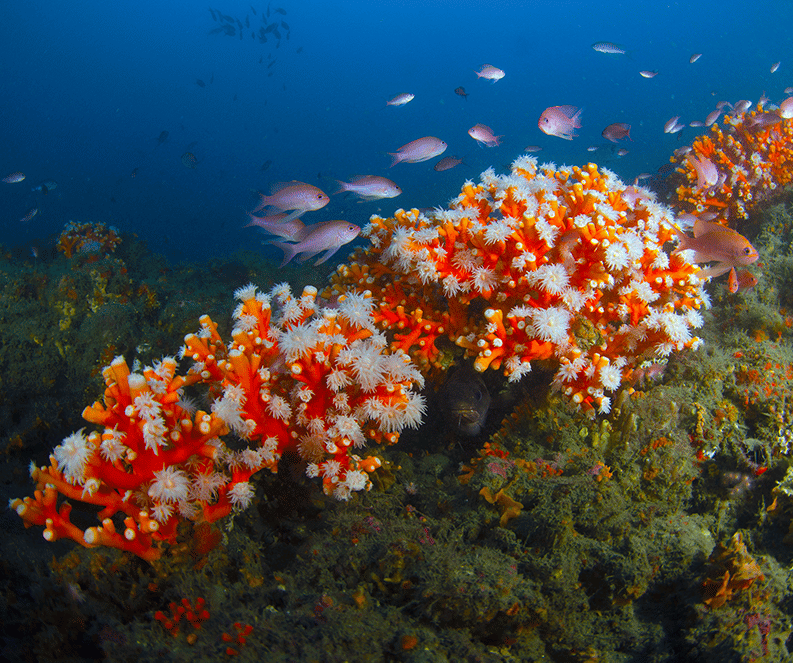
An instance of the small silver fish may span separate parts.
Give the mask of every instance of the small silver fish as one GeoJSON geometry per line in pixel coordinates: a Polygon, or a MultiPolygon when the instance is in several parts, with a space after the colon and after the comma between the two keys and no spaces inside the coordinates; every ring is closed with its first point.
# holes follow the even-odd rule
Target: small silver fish
{"type": "Polygon", "coordinates": [[[626,50],[619,46],[613,43],[609,42],[597,42],[591,45],[595,51],[606,54],[618,54],[622,55],[626,54],[626,50]]]}
{"type": "Polygon", "coordinates": [[[17,183],[23,181],[25,177],[24,173],[20,172],[15,172],[8,175],[1,180],[5,183],[17,183]]]}
{"type": "Polygon", "coordinates": [[[387,105],[392,106],[401,106],[407,104],[415,98],[415,95],[410,93],[403,93],[396,96],[386,102],[387,105]]]}

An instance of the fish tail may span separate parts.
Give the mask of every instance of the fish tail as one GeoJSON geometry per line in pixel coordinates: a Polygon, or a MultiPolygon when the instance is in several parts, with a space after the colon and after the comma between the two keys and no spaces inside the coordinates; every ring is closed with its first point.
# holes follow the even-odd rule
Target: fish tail
{"type": "Polygon", "coordinates": [[[331,195],[336,195],[345,192],[349,190],[347,187],[347,183],[340,180],[334,180],[338,185],[339,187],[340,188],[331,195]]]}
{"type": "Polygon", "coordinates": [[[297,245],[288,243],[275,241],[269,242],[274,246],[275,246],[281,249],[284,253],[284,257],[280,265],[281,269],[286,265],[294,258],[297,253],[296,247],[297,245]]]}
{"type": "Polygon", "coordinates": [[[393,167],[402,161],[401,156],[399,153],[388,153],[389,155],[393,157],[393,158],[392,162],[390,166],[391,168],[393,167]]]}

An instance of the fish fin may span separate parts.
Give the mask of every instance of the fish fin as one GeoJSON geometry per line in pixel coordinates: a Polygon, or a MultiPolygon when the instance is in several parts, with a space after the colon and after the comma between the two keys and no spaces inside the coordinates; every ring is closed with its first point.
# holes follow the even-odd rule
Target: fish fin
{"type": "Polygon", "coordinates": [[[706,278],[714,278],[719,276],[727,272],[733,268],[733,264],[729,263],[720,262],[710,267],[705,268],[700,271],[699,275],[706,278]]]}
{"type": "Polygon", "coordinates": [[[315,266],[319,265],[325,262],[330,258],[338,251],[340,247],[339,246],[331,248],[327,251],[323,255],[315,264],[315,266]]]}
{"type": "Polygon", "coordinates": [[[289,222],[299,217],[307,211],[304,209],[296,209],[279,221],[281,224],[289,222]]]}

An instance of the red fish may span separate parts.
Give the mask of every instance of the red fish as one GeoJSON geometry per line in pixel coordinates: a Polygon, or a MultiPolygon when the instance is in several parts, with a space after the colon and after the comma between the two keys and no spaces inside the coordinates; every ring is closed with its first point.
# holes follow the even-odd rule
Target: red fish
{"type": "Polygon", "coordinates": [[[626,123],[614,123],[607,126],[602,132],[602,136],[608,140],[615,143],[622,139],[626,138],[632,141],[630,134],[631,125],[626,123]]]}
{"type": "Polygon", "coordinates": [[[443,153],[447,149],[447,144],[436,137],[428,136],[413,141],[400,147],[395,153],[389,153],[393,158],[391,166],[392,167],[401,162],[414,163],[422,162],[433,158],[443,153]]]}
{"type": "Polygon", "coordinates": [[[301,234],[299,242],[295,244],[274,241],[270,242],[275,246],[282,249],[284,253],[284,258],[280,266],[285,266],[295,255],[300,255],[299,261],[302,262],[324,251],[324,255],[314,265],[322,264],[335,254],[340,247],[352,241],[360,233],[361,227],[342,220],[333,220],[307,227],[301,234]]]}
{"type": "Polygon", "coordinates": [[[570,105],[548,107],[540,117],[538,123],[540,130],[549,135],[556,136],[568,140],[572,140],[576,135],[572,130],[576,128],[581,128],[580,118],[582,110],[570,105]]]}

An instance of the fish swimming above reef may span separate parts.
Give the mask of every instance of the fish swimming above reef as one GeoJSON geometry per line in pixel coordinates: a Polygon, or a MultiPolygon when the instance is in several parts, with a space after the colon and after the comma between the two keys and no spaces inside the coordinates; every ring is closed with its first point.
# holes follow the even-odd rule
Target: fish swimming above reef
{"type": "Polygon", "coordinates": [[[422,162],[433,158],[443,153],[447,148],[447,143],[433,136],[428,136],[410,142],[402,146],[394,153],[389,153],[393,158],[391,166],[392,167],[401,162],[412,163],[422,162]]]}
{"type": "MultiPolygon", "coordinates": [[[[361,231],[360,226],[341,220],[333,220],[306,227],[302,232],[298,231],[296,235],[299,239],[299,243],[291,243],[272,241],[271,244],[281,249],[284,253],[284,257],[280,267],[284,266],[296,256],[301,256],[297,259],[302,262],[324,251],[324,255],[314,265],[322,264],[335,254],[339,248],[355,239],[361,231]]],[[[287,216],[282,223],[292,221],[287,216]]]]}
{"type": "Polygon", "coordinates": [[[453,155],[444,158],[438,161],[434,166],[434,170],[440,172],[448,170],[455,167],[460,164],[463,163],[463,159],[457,157],[453,155]]]}
{"type": "Polygon", "coordinates": [[[568,140],[572,140],[576,135],[573,130],[576,128],[581,128],[580,118],[582,110],[570,105],[549,107],[543,112],[538,121],[538,125],[539,129],[548,135],[556,136],[568,140]]]}
{"type": "Polygon", "coordinates": [[[491,403],[491,397],[487,388],[481,377],[468,367],[455,370],[448,378],[438,393],[441,412],[448,425],[457,433],[468,436],[473,436],[479,434],[484,426],[491,403]]]}
{"type": "Polygon", "coordinates": [[[284,222],[289,221],[309,211],[315,211],[327,205],[330,199],[323,191],[312,185],[297,181],[273,184],[271,196],[262,195],[260,204],[252,211],[255,213],[267,207],[274,207],[283,211],[293,210],[290,214],[285,217],[284,222]]]}
{"type": "Polygon", "coordinates": [[[401,188],[389,179],[380,176],[368,175],[356,178],[349,182],[337,181],[340,187],[337,193],[350,192],[355,194],[365,201],[371,201],[386,198],[394,198],[402,193],[401,188]]]}
{"type": "MultiPolygon", "coordinates": [[[[697,263],[717,262],[714,266],[703,269],[700,274],[705,277],[715,277],[730,271],[734,272],[736,267],[749,265],[758,259],[759,254],[747,238],[727,226],[700,218],[696,218],[693,227],[694,237],[686,235],[676,226],[672,226],[681,241],[672,253],[677,253],[687,250],[694,251],[690,261],[697,263]]],[[[735,278],[731,272],[730,279],[735,278]]]]}

